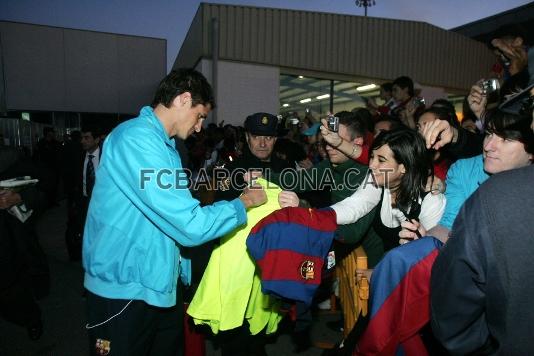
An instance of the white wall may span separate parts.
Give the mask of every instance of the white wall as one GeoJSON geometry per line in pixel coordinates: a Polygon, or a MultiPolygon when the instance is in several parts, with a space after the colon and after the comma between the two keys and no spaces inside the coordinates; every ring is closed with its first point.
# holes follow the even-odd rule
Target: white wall
{"type": "MultiPolygon", "coordinates": [[[[217,122],[224,120],[224,124],[243,125],[245,118],[249,115],[256,112],[266,112],[277,115],[279,110],[279,98],[280,72],[278,67],[266,66],[224,61],[220,60],[218,64],[217,98],[216,97],[217,111],[217,122]]],[[[197,69],[205,75],[209,82],[213,84],[212,75],[211,60],[203,60],[197,65],[197,69]]]]}

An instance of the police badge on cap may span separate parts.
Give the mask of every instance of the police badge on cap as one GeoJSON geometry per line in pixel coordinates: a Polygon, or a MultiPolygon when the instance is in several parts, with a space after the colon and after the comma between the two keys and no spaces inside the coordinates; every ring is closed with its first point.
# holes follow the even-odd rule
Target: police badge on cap
{"type": "Polygon", "coordinates": [[[277,134],[278,118],[274,115],[267,113],[256,113],[251,115],[246,118],[244,126],[246,131],[254,135],[263,136],[276,136],[277,134]]]}

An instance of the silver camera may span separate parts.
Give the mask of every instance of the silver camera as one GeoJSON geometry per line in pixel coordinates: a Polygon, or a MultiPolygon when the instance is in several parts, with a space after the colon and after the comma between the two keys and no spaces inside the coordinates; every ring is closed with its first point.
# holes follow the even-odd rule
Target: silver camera
{"type": "Polygon", "coordinates": [[[328,116],[327,121],[327,129],[333,132],[338,132],[339,126],[339,118],[335,116],[328,116]]]}
{"type": "Polygon", "coordinates": [[[498,91],[500,88],[500,84],[498,80],[494,78],[492,78],[482,82],[481,85],[482,91],[484,95],[489,95],[494,92],[498,91]]]}
{"type": "Polygon", "coordinates": [[[416,109],[417,108],[421,106],[425,106],[426,104],[425,99],[422,97],[414,97],[413,100],[413,105],[416,109]]]}

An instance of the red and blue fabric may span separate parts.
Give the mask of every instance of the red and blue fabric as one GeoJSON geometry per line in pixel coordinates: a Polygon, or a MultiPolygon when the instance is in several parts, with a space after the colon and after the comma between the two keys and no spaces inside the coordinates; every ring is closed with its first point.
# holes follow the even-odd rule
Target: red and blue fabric
{"type": "Polygon", "coordinates": [[[258,222],[251,231],[247,239],[247,245],[249,253],[256,262],[261,272],[262,293],[303,302],[309,305],[321,281],[321,272],[325,259],[330,248],[337,225],[335,212],[331,209],[310,209],[295,207],[289,207],[275,211],[258,222]]]}
{"type": "Polygon", "coordinates": [[[353,355],[428,355],[427,350],[418,332],[430,321],[430,281],[432,266],[443,243],[432,237],[425,237],[391,250],[374,269],[371,281],[370,317],[368,326],[359,341],[353,355]]]}

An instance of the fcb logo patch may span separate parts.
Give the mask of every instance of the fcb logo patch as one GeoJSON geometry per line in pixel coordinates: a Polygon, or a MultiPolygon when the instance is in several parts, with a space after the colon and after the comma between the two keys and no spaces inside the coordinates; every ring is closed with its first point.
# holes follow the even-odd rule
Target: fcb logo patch
{"type": "Polygon", "coordinates": [[[314,262],[309,260],[306,260],[301,264],[300,269],[300,274],[303,279],[307,280],[314,279],[314,262]]]}
{"type": "Polygon", "coordinates": [[[108,355],[110,352],[110,346],[111,342],[109,340],[99,339],[98,339],[97,338],[95,347],[97,356],[98,355],[108,355]]]}

